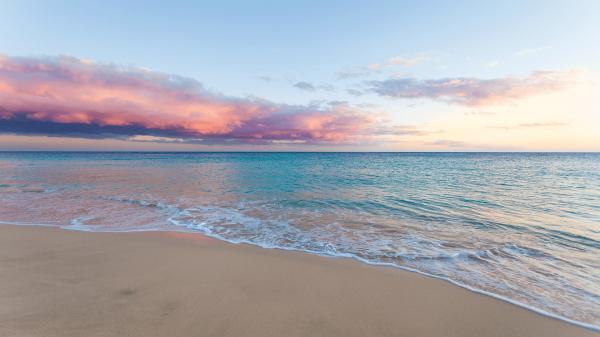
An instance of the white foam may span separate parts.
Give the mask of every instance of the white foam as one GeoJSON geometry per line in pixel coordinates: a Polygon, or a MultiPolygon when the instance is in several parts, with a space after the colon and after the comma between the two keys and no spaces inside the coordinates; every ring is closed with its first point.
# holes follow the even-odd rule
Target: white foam
{"type": "MultiPolygon", "coordinates": [[[[321,245],[322,250],[306,249],[299,247],[278,245],[274,243],[277,233],[263,236],[264,241],[255,241],[251,239],[226,237],[214,230],[214,226],[210,225],[210,221],[225,220],[254,227],[260,227],[262,222],[258,219],[247,216],[235,210],[216,207],[206,207],[190,208],[182,210],[170,205],[158,205],[154,203],[139,203],[143,205],[156,206],[167,213],[171,213],[167,220],[174,228],[163,228],[159,227],[145,228],[114,228],[90,226],[84,223],[92,218],[86,217],[79,217],[72,220],[69,225],[23,222],[0,221],[0,224],[24,226],[58,227],[62,229],[91,232],[111,232],[115,233],[132,232],[164,231],[199,232],[209,237],[234,244],[247,244],[263,248],[290,251],[295,251],[335,258],[350,258],[369,265],[395,268],[442,280],[476,293],[492,297],[532,311],[545,316],[595,331],[600,332],[600,326],[567,318],[494,293],[476,288],[454,280],[450,278],[428,273],[417,269],[399,265],[394,263],[369,260],[348,252],[340,252],[331,245],[328,246],[327,242],[321,245]],[[181,221],[177,218],[193,216],[193,212],[209,212],[206,221],[194,221],[190,222],[181,221]]],[[[280,227],[288,229],[293,228],[288,224],[280,223],[280,227]]],[[[296,228],[295,234],[299,233],[296,228]]]]}

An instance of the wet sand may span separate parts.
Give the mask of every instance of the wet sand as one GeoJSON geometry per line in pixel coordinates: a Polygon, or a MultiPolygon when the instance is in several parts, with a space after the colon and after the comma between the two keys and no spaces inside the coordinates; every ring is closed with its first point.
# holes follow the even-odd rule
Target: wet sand
{"type": "Polygon", "coordinates": [[[0,225],[0,336],[62,336],[159,336],[163,337],[210,336],[411,336],[475,336],[479,337],[492,336],[600,336],[595,332],[544,316],[499,300],[472,292],[443,281],[396,269],[365,265],[349,259],[335,259],[300,253],[229,244],[199,235],[170,232],[112,233],[93,233],[70,231],[53,228],[0,225]]]}

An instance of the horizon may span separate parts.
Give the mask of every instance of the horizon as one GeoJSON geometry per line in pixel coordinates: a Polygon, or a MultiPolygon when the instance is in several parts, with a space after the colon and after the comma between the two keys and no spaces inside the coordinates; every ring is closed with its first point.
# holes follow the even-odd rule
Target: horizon
{"type": "Polygon", "coordinates": [[[600,11],[600,3],[592,1],[569,2],[557,0],[481,4],[473,0],[454,3],[378,2],[376,6],[334,1],[324,4],[245,2],[156,4],[107,2],[90,4],[69,4],[58,2],[6,2],[0,5],[0,20],[5,27],[0,34],[0,150],[55,151],[283,152],[600,152],[600,43],[600,24],[593,14],[600,11]]]}
{"type": "Polygon", "coordinates": [[[169,154],[193,154],[216,153],[228,154],[229,153],[255,153],[259,154],[264,153],[309,153],[317,154],[321,153],[342,154],[375,154],[379,153],[384,154],[600,154],[600,151],[357,151],[313,151],[304,151],[258,150],[251,150],[229,151],[218,150],[178,151],[174,150],[170,151],[150,150],[0,150],[0,153],[146,153],[169,154]]]}

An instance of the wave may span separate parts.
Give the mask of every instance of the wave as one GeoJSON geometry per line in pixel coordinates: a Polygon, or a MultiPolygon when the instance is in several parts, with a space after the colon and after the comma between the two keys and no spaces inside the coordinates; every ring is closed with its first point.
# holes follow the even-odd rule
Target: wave
{"type": "MultiPolygon", "coordinates": [[[[178,216],[198,211],[198,208],[179,210],[176,215],[167,219],[177,228],[112,228],[106,227],[102,228],[86,226],[85,221],[92,218],[83,217],[73,219],[69,225],[60,225],[44,223],[0,221],[0,225],[34,226],[49,227],[58,227],[62,229],[90,232],[109,232],[114,233],[160,231],[179,231],[189,233],[200,233],[212,238],[233,244],[247,244],[266,249],[275,249],[300,252],[335,258],[349,258],[370,265],[395,268],[444,281],[466,289],[470,291],[501,300],[551,318],[556,319],[591,330],[600,332],[600,326],[568,318],[489,291],[483,290],[450,278],[431,273],[390,262],[379,261],[366,258],[358,254],[339,252],[326,243],[318,245],[321,249],[304,248],[287,245],[281,245],[267,241],[256,241],[251,238],[229,238],[216,232],[210,227],[205,226],[201,223],[188,223],[177,220],[178,216]]],[[[443,255],[432,258],[442,260],[458,258],[472,258],[474,254],[468,253],[463,254],[443,255]]],[[[157,207],[156,203],[130,200],[139,205],[157,207]]],[[[494,253],[489,252],[482,252],[474,255],[479,257],[494,253]]],[[[519,251],[523,248],[515,248],[519,251]]]]}
{"type": "MultiPolygon", "coordinates": [[[[264,248],[297,251],[331,257],[350,258],[367,264],[397,268],[444,280],[453,284],[521,306],[547,316],[556,318],[591,329],[600,331],[600,326],[560,315],[561,309],[550,301],[533,301],[514,287],[510,287],[500,280],[495,281],[487,274],[512,263],[523,263],[524,259],[554,263],[570,263],[539,249],[513,243],[507,243],[480,249],[467,249],[456,246],[449,246],[446,241],[414,233],[403,233],[385,226],[362,226],[358,228],[349,228],[336,221],[318,226],[300,227],[285,217],[262,218],[248,214],[247,209],[253,209],[252,205],[241,205],[237,207],[207,206],[184,207],[155,200],[136,199],[125,197],[108,197],[104,200],[160,212],[169,226],[141,225],[119,227],[94,223],[94,216],[82,215],[74,218],[65,224],[55,223],[45,224],[34,222],[12,222],[0,221],[0,224],[47,226],[57,226],[65,229],[94,232],[179,231],[201,233],[209,237],[236,244],[250,244],[264,248]]],[[[584,294],[590,298],[598,295],[573,287],[572,292],[584,294]]],[[[547,274],[548,280],[554,280],[558,276],[547,274]]]]}

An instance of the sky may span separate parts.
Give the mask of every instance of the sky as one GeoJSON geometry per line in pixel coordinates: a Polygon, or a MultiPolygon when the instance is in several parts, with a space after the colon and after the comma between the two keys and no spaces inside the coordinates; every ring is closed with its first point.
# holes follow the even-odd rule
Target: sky
{"type": "Polygon", "coordinates": [[[600,151],[600,1],[218,1],[43,1],[0,1],[0,150],[287,151],[600,151]]]}

